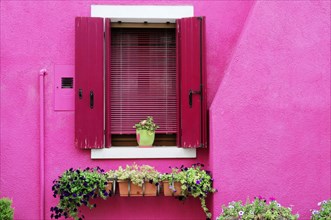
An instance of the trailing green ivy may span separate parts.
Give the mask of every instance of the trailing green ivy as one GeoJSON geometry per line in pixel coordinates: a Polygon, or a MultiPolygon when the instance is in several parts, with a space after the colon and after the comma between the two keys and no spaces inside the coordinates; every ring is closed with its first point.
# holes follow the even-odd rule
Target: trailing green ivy
{"type": "Polygon", "coordinates": [[[96,204],[91,204],[91,199],[99,197],[105,199],[111,194],[104,189],[107,184],[107,176],[105,175],[103,170],[98,167],[96,168],[87,168],[83,170],[70,168],[70,169],[65,171],[59,178],[53,181],[52,189],[54,198],[58,197],[60,198],[59,202],[56,207],[51,207],[50,211],[52,212],[51,217],[57,219],[61,217],[65,217],[66,218],[71,217],[76,220],[80,220],[85,217],[79,213],[79,207],[83,206],[83,205],[88,207],[91,209],[96,207],[96,204]]]}
{"type": "MultiPolygon", "coordinates": [[[[200,198],[201,206],[206,215],[207,219],[211,219],[212,215],[206,205],[206,199],[209,194],[217,191],[212,186],[213,182],[213,178],[211,177],[210,172],[203,170],[204,165],[199,163],[193,165],[190,167],[186,167],[182,166],[179,168],[172,168],[172,173],[167,173],[162,176],[162,180],[172,182],[181,182],[181,195],[177,198],[180,200],[185,200],[188,196],[192,196],[195,198],[200,198]]],[[[175,188],[170,184],[169,185],[171,191],[175,192],[175,188]]]]}

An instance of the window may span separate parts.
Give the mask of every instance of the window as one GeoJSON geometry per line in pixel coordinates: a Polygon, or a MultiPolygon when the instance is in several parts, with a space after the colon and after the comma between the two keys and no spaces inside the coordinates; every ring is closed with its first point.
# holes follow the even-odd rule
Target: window
{"type": "Polygon", "coordinates": [[[76,22],[76,63],[75,134],[75,145],[83,149],[110,147],[122,144],[126,146],[134,144],[134,131],[132,127],[136,122],[148,115],[154,116],[156,121],[161,127],[155,141],[161,145],[173,145],[186,148],[207,147],[207,123],[206,92],[204,58],[204,17],[197,17],[178,19],[175,28],[144,28],[116,26],[109,19],[105,18],[105,29],[103,18],[97,18],[77,17],[76,22]]]}
{"type": "Polygon", "coordinates": [[[132,128],[133,124],[149,116],[153,116],[155,121],[160,127],[156,133],[155,146],[176,146],[177,121],[176,54],[176,34],[175,25],[167,24],[143,24],[117,23],[111,23],[111,38],[110,49],[112,58],[110,61],[110,115],[111,146],[136,146],[135,129],[132,128]]]}

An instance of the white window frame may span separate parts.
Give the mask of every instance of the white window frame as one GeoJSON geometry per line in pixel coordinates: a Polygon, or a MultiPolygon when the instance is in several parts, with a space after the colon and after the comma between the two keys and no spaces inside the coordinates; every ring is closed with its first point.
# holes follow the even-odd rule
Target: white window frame
{"type": "MultiPolygon", "coordinates": [[[[175,23],[177,19],[194,16],[194,9],[192,5],[174,6],[166,6],[144,5],[91,5],[91,17],[95,17],[110,18],[112,22],[122,21],[123,22],[132,22],[139,23],[143,22],[156,23],[161,23],[166,22],[175,23]]],[[[134,147],[121,147],[115,147],[99,149],[91,149],[91,159],[132,159],[155,158],[196,158],[196,148],[180,148],[175,146],[144,148],[134,147]]]]}

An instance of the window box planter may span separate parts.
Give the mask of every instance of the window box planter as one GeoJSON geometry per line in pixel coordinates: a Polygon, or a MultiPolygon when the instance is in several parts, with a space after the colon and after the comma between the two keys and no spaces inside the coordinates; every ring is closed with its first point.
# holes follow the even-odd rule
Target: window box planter
{"type": "Polygon", "coordinates": [[[157,196],[158,192],[157,186],[148,182],[144,182],[142,187],[138,186],[139,185],[134,184],[130,181],[122,180],[118,180],[120,197],[121,196],[125,197],[132,196],[157,196]]]}
{"type": "Polygon", "coordinates": [[[163,186],[164,196],[180,196],[181,194],[181,183],[179,182],[174,182],[170,183],[169,181],[163,181],[163,186]]]}
{"type": "Polygon", "coordinates": [[[116,182],[113,180],[109,180],[108,182],[107,180],[107,185],[105,187],[106,192],[109,194],[114,195],[116,190],[116,182]]]}

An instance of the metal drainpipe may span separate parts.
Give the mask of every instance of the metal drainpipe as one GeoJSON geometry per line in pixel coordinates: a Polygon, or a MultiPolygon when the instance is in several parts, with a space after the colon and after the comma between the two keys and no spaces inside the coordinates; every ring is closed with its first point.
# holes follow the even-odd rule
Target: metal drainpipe
{"type": "Polygon", "coordinates": [[[40,111],[40,220],[44,219],[45,213],[45,155],[44,151],[45,143],[45,135],[44,137],[45,131],[45,126],[44,116],[45,112],[44,99],[44,78],[47,73],[46,69],[41,69],[39,73],[39,88],[40,98],[39,102],[40,106],[39,105],[40,111]]]}

